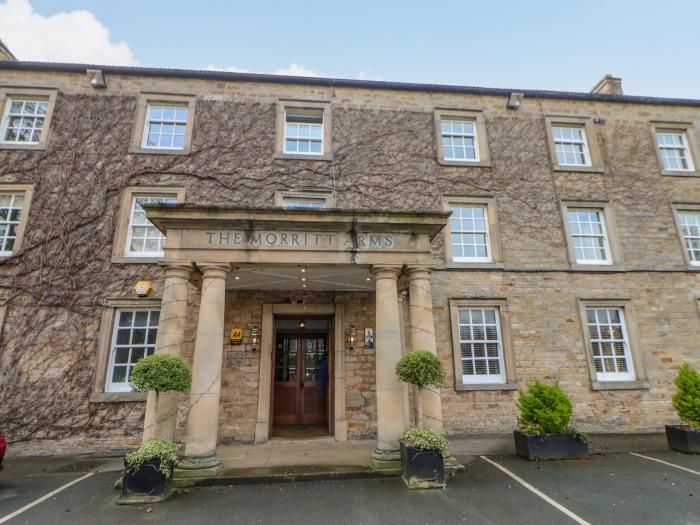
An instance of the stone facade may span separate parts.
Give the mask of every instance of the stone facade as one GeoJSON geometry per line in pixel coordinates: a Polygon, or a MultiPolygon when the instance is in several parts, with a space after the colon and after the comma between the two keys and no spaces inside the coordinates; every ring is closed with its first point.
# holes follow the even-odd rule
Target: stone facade
{"type": "MultiPolygon", "coordinates": [[[[507,300],[517,383],[523,385],[533,379],[559,380],[575,402],[574,422],[582,431],[653,431],[676,419],[670,403],[674,372],[684,360],[698,367],[700,273],[685,262],[671,206],[674,202],[700,204],[700,177],[662,177],[649,122],[691,122],[700,127],[700,104],[639,100],[632,97],[526,96],[518,110],[506,108],[507,93],[404,89],[368,84],[361,86],[265,81],[257,77],[122,73],[105,68],[107,89],[91,88],[84,73],[14,67],[0,64],[3,85],[56,89],[56,100],[46,149],[35,151],[0,148],[0,184],[33,184],[25,238],[19,253],[0,264],[0,320],[4,319],[0,342],[0,427],[7,433],[15,451],[48,452],[133,446],[141,440],[144,400],[98,400],[95,388],[100,349],[101,317],[111,299],[133,297],[131,287],[138,278],[154,281],[153,298],[162,295],[163,275],[157,264],[112,262],[119,203],[124,188],[138,185],[184,187],[186,203],[272,206],[276,189],[309,188],[333,191],[337,208],[443,210],[445,195],[494,197],[497,209],[502,256],[501,265],[476,268],[453,267],[445,261],[442,233],[433,240],[432,252],[441,262],[431,275],[437,349],[449,373],[442,394],[444,428],[450,433],[505,432],[516,427],[516,390],[456,391],[454,386],[449,300],[469,297],[507,300]],[[577,300],[582,299],[629,299],[635,310],[648,388],[628,390],[592,390],[577,300]],[[137,102],[143,92],[197,95],[192,150],[188,155],[129,153],[137,102]],[[569,262],[560,204],[569,198],[611,203],[624,264],[609,271],[574,269],[569,262]],[[332,114],[332,161],[275,158],[276,106],[285,99],[330,102],[332,114]],[[437,163],[434,109],[440,107],[475,110],[483,113],[491,162],[489,166],[450,166],[437,163]],[[553,170],[545,124],[546,115],[590,116],[604,169],[600,173],[553,170]]],[[[219,443],[251,442],[255,434],[260,353],[224,344],[219,425],[219,443]]],[[[226,291],[225,327],[260,325],[263,303],[308,301],[345,304],[345,324],[373,328],[375,320],[374,292],[226,291]]],[[[360,345],[346,356],[346,413],[349,439],[376,438],[375,352],[360,345]]],[[[193,285],[190,291],[184,356],[192,359],[200,293],[193,285]]],[[[178,436],[185,437],[185,400],[178,419],[178,436]]],[[[404,307],[405,341],[412,327],[404,307]]]]}

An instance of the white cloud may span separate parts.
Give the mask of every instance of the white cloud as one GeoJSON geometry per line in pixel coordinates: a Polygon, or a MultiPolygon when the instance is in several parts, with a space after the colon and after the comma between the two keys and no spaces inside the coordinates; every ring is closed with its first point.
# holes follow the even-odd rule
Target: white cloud
{"type": "Polygon", "coordinates": [[[380,76],[374,75],[370,75],[370,74],[364,71],[360,71],[357,76],[358,81],[359,80],[368,80],[381,81],[384,79],[380,76]]]}
{"type": "Polygon", "coordinates": [[[245,69],[232,66],[226,67],[221,67],[214,64],[208,64],[204,69],[208,71],[236,72],[237,73],[252,73],[252,71],[245,69]]]}
{"type": "MultiPolygon", "coordinates": [[[[291,63],[288,67],[276,69],[270,74],[293,76],[316,77],[325,76],[305,67],[302,65],[295,63],[291,63]]],[[[212,64],[206,66],[205,70],[212,71],[219,71],[245,73],[250,73],[265,74],[268,72],[254,71],[233,66],[227,66],[223,67],[212,64]]]]}
{"type": "Polygon", "coordinates": [[[292,63],[286,68],[282,68],[275,71],[274,74],[281,75],[313,77],[323,76],[310,69],[305,68],[304,66],[296,63],[292,63]]]}
{"type": "Polygon", "coordinates": [[[98,20],[89,10],[76,10],[68,12],[60,12],[50,16],[45,16],[35,12],[28,0],[8,0],[4,3],[0,3],[0,37],[19,60],[89,63],[112,65],[137,65],[137,60],[126,42],[113,42],[110,37],[109,29],[98,20]]]}

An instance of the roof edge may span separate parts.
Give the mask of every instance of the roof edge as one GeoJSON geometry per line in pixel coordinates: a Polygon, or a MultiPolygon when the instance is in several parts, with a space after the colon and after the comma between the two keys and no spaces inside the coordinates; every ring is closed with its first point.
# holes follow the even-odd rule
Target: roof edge
{"type": "Polygon", "coordinates": [[[358,88],[369,89],[437,92],[494,96],[508,96],[514,92],[524,93],[525,97],[627,103],[672,105],[683,106],[700,106],[700,99],[673,98],[597,93],[526,89],[494,88],[470,86],[350,79],[341,78],[288,76],[256,73],[245,73],[209,70],[197,70],[88,64],[23,61],[0,61],[0,69],[10,70],[78,73],[84,73],[86,69],[100,69],[107,74],[133,76],[187,78],[210,80],[222,80],[246,82],[265,82],[269,83],[358,88]]]}

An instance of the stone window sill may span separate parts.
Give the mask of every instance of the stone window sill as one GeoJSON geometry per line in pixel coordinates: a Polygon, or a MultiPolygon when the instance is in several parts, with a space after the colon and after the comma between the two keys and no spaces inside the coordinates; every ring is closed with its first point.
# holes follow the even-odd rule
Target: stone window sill
{"type": "Polygon", "coordinates": [[[116,255],[112,257],[112,263],[125,264],[156,264],[162,261],[164,257],[130,257],[124,256],[116,255]]]}
{"type": "Polygon", "coordinates": [[[605,169],[601,167],[591,166],[566,166],[554,165],[552,170],[559,172],[570,172],[593,173],[597,173],[601,174],[605,173],[605,169]]]}
{"type": "Polygon", "coordinates": [[[148,396],[144,393],[136,392],[94,392],[90,398],[90,402],[95,403],[125,402],[145,402],[148,396]]]}
{"type": "Polygon", "coordinates": [[[610,264],[612,265],[597,265],[593,264],[589,265],[583,264],[577,264],[575,263],[570,265],[571,270],[581,271],[586,272],[615,272],[626,271],[626,267],[622,265],[610,264]]]}
{"type": "Polygon", "coordinates": [[[485,263],[478,263],[456,262],[450,261],[446,264],[446,268],[451,269],[461,269],[465,270],[476,269],[504,269],[504,264],[499,262],[485,263]]]}
{"type": "Polygon", "coordinates": [[[131,148],[127,151],[132,154],[143,154],[166,155],[172,155],[189,156],[191,148],[185,148],[181,150],[171,149],[145,148],[138,147],[140,148],[131,148]]]}
{"type": "Polygon", "coordinates": [[[332,161],[332,156],[324,154],[325,155],[313,155],[297,154],[277,153],[273,158],[280,160],[302,160],[321,161],[328,162],[332,161]]]}
{"type": "Polygon", "coordinates": [[[662,175],[665,176],[682,177],[680,178],[687,177],[700,177],[700,171],[697,170],[693,171],[682,171],[666,170],[662,170],[662,175]]]}
{"type": "Polygon", "coordinates": [[[0,143],[0,149],[17,150],[34,150],[41,151],[46,150],[46,144],[22,144],[4,143],[0,143]]]}
{"type": "Polygon", "coordinates": [[[648,390],[650,387],[648,381],[642,381],[637,380],[633,381],[625,381],[605,382],[593,381],[591,386],[592,390],[648,390]]]}
{"type": "Polygon", "coordinates": [[[455,384],[455,390],[460,391],[513,391],[519,389],[519,384],[510,382],[512,383],[508,383],[484,384],[455,384]]]}
{"type": "Polygon", "coordinates": [[[484,167],[488,168],[492,167],[491,161],[459,161],[445,160],[438,157],[437,161],[439,165],[446,166],[474,167],[484,167]]]}

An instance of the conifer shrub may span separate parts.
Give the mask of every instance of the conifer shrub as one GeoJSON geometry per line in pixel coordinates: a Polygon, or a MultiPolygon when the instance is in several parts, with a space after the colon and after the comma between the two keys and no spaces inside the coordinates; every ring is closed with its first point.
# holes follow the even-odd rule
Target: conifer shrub
{"type": "Polygon", "coordinates": [[[686,362],[681,367],[677,376],[674,381],[677,391],[672,398],[673,405],[682,421],[695,430],[700,430],[700,375],[697,370],[692,367],[686,362]]]}
{"type": "Polygon", "coordinates": [[[529,385],[527,393],[521,391],[519,396],[518,405],[520,412],[519,424],[522,430],[529,434],[541,434],[569,432],[577,434],[569,425],[571,419],[573,408],[572,404],[566,393],[560,388],[558,382],[548,385],[537,380],[529,385]]]}

